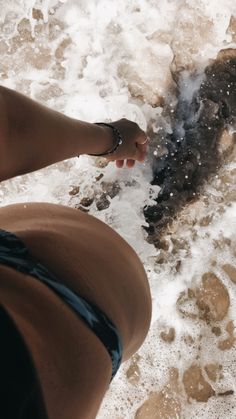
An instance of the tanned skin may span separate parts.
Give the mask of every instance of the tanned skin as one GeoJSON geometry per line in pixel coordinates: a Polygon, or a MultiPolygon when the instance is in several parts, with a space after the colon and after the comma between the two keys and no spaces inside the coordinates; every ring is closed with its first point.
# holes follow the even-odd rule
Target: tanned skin
{"type": "MultiPolygon", "coordinates": [[[[124,348],[123,362],[136,352],[144,340],[149,328],[151,315],[151,299],[146,274],[142,264],[135,252],[118,234],[105,224],[93,217],[77,210],[58,205],[35,203],[25,203],[0,208],[0,228],[12,232],[22,239],[34,256],[68,286],[81,296],[96,304],[115,324],[121,336],[124,348]]],[[[47,413],[49,419],[90,419],[95,418],[111,378],[111,360],[104,346],[95,335],[62,300],[43,284],[33,278],[0,264],[0,302],[11,316],[25,340],[32,356],[40,382],[47,413]]],[[[115,139],[110,128],[76,120],[49,109],[14,91],[0,87],[0,181],[39,169],[59,161],[84,154],[101,154],[112,148],[115,139]]],[[[123,119],[112,123],[121,131],[125,141],[109,159],[116,161],[117,167],[122,167],[125,162],[128,167],[133,167],[136,161],[144,161],[147,152],[146,135],[134,122],[123,119]]]]}

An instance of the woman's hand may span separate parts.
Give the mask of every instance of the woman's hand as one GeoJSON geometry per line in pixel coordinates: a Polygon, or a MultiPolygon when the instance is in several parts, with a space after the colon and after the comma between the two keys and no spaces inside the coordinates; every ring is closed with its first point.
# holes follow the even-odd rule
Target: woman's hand
{"type": "MultiPolygon", "coordinates": [[[[74,119],[48,108],[13,90],[0,86],[0,182],[4,180],[40,169],[54,163],[84,154],[100,155],[115,148],[116,143],[112,129],[108,127],[74,119]]],[[[111,124],[120,131],[123,141],[112,154],[107,155],[108,160],[116,161],[117,167],[123,167],[125,159],[127,167],[133,167],[136,161],[144,162],[147,151],[147,137],[137,124],[126,119],[122,119],[111,124]]]]}
{"type": "MultiPolygon", "coordinates": [[[[123,142],[111,156],[105,157],[110,161],[116,161],[117,168],[122,168],[126,159],[126,166],[131,168],[135,165],[135,161],[144,162],[147,152],[147,145],[148,140],[146,135],[144,131],[135,123],[124,118],[123,119],[110,123],[119,130],[123,138],[123,142]]],[[[113,133],[110,127],[104,127],[107,133],[111,137],[113,137],[113,133]]],[[[113,140],[114,143],[114,137],[113,140]]]]}

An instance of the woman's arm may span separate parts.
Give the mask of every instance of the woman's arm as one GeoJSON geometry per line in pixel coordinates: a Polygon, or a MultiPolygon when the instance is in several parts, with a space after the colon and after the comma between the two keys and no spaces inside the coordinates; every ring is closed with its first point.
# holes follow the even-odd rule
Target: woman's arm
{"type": "MultiPolygon", "coordinates": [[[[47,108],[17,92],[0,86],[0,181],[25,173],[30,172],[63,160],[83,154],[99,154],[104,153],[113,147],[114,141],[112,130],[108,127],[100,126],[90,123],[79,121],[47,108]]],[[[144,161],[146,150],[146,145],[140,145],[145,142],[145,133],[134,123],[125,119],[112,123],[119,129],[125,140],[113,155],[109,156],[109,160],[118,160],[118,166],[121,166],[121,161],[126,158],[128,159],[128,166],[132,166],[135,160],[144,161]]]]}

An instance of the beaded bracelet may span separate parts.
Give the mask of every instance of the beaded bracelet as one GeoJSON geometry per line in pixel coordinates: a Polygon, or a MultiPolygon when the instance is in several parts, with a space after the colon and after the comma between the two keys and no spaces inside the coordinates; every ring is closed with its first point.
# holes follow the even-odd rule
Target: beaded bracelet
{"type": "Polygon", "coordinates": [[[94,123],[97,125],[101,125],[106,126],[112,129],[113,133],[113,136],[115,140],[115,144],[112,149],[111,149],[104,153],[98,154],[89,154],[92,156],[96,156],[101,157],[113,154],[118,148],[119,146],[123,144],[123,138],[120,132],[117,128],[110,124],[101,122],[102,123],[94,123]]]}

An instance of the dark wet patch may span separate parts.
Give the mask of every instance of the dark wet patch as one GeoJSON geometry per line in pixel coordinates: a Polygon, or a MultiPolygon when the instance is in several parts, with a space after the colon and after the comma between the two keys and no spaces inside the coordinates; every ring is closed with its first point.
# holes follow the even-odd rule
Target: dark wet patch
{"type": "MultiPolygon", "coordinates": [[[[179,98],[174,114],[172,126],[173,133],[161,138],[157,134],[153,139],[153,143],[166,151],[165,155],[154,157],[153,168],[153,179],[152,184],[159,185],[161,189],[156,200],[156,205],[143,208],[145,217],[149,224],[147,230],[153,242],[186,204],[197,198],[205,181],[216,172],[222,163],[224,156],[219,147],[220,140],[224,130],[236,122],[236,50],[228,49],[220,52],[216,60],[205,69],[205,77],[197,91],[190,100],[187,100],[181,92],[183,88],[183,78],[179,77],[177,83],[179,98]]],[[[190,76],[189,83],[193,83],[199,76],[195,74],[190,76]]]]}
{"type": "Polygon", "coordinates": [[[220,393],[218,393],[218,396],[226,396],[233,395],[234,394],[234,390],[227,390],[227,391],[220,393]]]}

